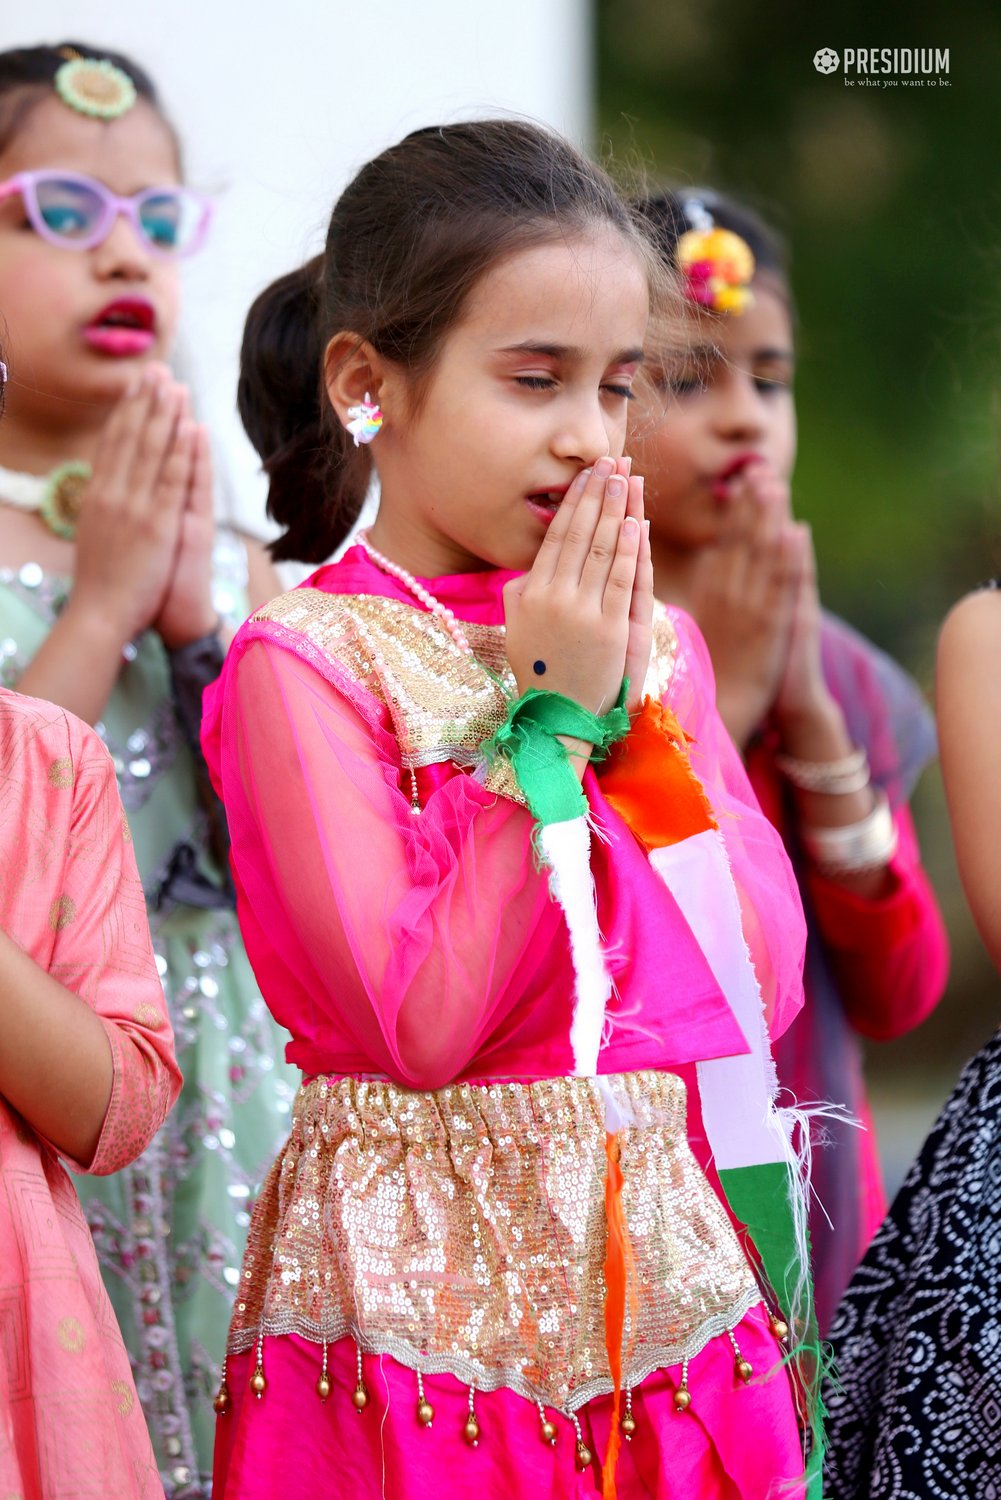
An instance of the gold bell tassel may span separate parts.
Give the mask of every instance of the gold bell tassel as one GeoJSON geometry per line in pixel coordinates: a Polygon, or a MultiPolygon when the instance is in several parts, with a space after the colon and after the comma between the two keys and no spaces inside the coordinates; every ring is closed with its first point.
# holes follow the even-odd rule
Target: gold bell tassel
{"type": "Polygon", "coordinates": [[[417,1418],[420,1425],[425,1428],[430,1429],[433,1423],[434,1413],[433,1405],[426,1398],[421,1371],[418,1371],[416,1376],[418,1392],[417,1411],[417,1418]]]}
{"type": "Polygon", "coordinates": [[[321,1373],[316,1384],[316,1390],[321,1402],[325,1402],[330,1394],[331,1388],[331,1383],[328,1372],[328,1359],[327,1344],[324,1340],[323,1347],[322,1364],[321,1373]]]}
{"type": "Polygon", "coordinates": [[[213,1408],[216,1414],[221,1417],[229,1412],[231,1404],[231,1398],[227,1383],[226,1368],[226,1360],[224,1356],[221,1367],[220,1382],[216,1395],[213,1401],[213,1408]]]}
{"type": "Polygon", "coordinates": [[[362,1352],[360,1344],[356,1344],[357,1366],[357,1384],[352,1396],[352,1403],[360,1416],[369,1403],[369,1394],[365,1385],[363,1373],[362,1352]]]}

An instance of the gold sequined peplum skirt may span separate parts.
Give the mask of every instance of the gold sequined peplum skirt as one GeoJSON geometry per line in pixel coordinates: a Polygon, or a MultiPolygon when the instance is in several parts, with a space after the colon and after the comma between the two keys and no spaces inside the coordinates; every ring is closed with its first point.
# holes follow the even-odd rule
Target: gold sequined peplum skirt
{"type": "Polygon", "coordinates": [[[643,1072],[602,1079],[558,1078],[527,1083],[455,1084],[431,1093],[413,1093],[388,1082],[316,1077],[298,1091],[290,1138],[255,1207],[229,1343],[230,1352],[245,1351],[265,1336],[295,1333],[319,1344],[350,1336],[363,1348],[425,1373],[447,1372],[483,1391],[507,1387],[534,1401],[571,1411],[612,1387],[605,1348],[604,1312],[606,1097],[612,1090],[619,1114],[631,1122],[620,1131],[623,1205],[633,1251],[624,1382],[637,1385],[651,1370],[694,1357],[711,1338],[735,1327],[761,1295],[728,1218],[695,1161],[686,1138],[686,1087],[675,1075],[643,1072]]]}

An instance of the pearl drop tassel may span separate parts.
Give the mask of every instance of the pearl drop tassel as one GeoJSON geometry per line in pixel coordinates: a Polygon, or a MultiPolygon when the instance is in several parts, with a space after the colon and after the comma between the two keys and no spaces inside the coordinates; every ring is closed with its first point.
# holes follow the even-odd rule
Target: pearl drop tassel
{"type": "Polygon", "coordinates": [[[433,1405],[426,1399],[421,1372],[417,1371],[417,1380],[418,1397],[417,1406],[417,1419],[421,1426],[430,1429],[432,1425],[434,1414],[433,1405]]]}
{"type": "Polygon", "coordinates": [[[468,1401],[468,1416],[463,1429],[463,1434],[467,1443],[474,1448],[478,1446],[480,1434],[480,1428],[475,1413],[474,1397],[475,1389],[471,1384],[469,1388],[468,1401]]]}
{"type": "Polygon", "coordinates": [[[360,1416],[369,1402],[369,1395],[364,1381],[361,1345],[356,1343],[357,1369],[357,1382],[355,1390],[352,1396],[352,1403],[360,1416]]]}
{"type": "Polygon", "coordinates": [[[584,1440],[579,1420],[575,1413],[570,1413],[570,1419],[575,1430],[576,1437],[575,1454],[575,1464],[577,1471],[583,1473],[589,1468],[593,1460],[593,1455],[584,1440]]]}

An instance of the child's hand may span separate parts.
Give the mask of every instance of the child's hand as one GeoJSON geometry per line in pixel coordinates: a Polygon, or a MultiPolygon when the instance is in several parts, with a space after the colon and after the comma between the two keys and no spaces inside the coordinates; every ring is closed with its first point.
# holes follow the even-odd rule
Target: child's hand
{"type": "Polygon", "coordinates": [[[800,724],[814,715],[829,715],[831,707],[831,698],[823,675],[820,642],[821,610],[817,585],[815,557],[809,525],[800,523],[795,526],[793,551],[798,580],[791,624],[788,656],[774,706],[774,714],[780,730],[787,721],[795,720],[800,724]]]}
{"type": "Polygon", "coordinates": [[[162,366],[151,366],[115,406],[103,431],[83,499],[77,533],[75,578],[71,602],[75,615],[84,610],[99,617],[123,644],[152,622],[161,609],[173,567],[189,479],[192,440],[184,421],[187,393],[162,366]]]}
{"type": "Polygon", "coordinates": [[[755,462],[743,470],[732,490],[730,524],[718,544],[705,550],[692,581],[691,609],[707,641],[716,676],[718,707],[731,736],[741,749],[766,716],[777,698],[788,660],[802,567],[798,529],[789,519],[789,488],[764,462],[755,462]]]}
{"type": "Polygon", "coordinates": [[[184,418],[181,427],[186,428],[185,443],[189,456],[185,504],[181,517],[173,569],[162,607],[152,623],[168,650],[180,647],[211,633],[218,625],[218,616],[213,606],[211,593],[214,528],[211,455],[207,430],[184,418]]]}
{"type": "Polygon", "coordinates": [[[575,479],[548,529],[531,570],[504,588],[508,657],[521,693],[535,687],[568,696],[593,713],[603,714],[615,704],[625,672],[627,650],[632,645],[638,669],[642,652],[643,608],[641,595],[635,625],[631,621],[643,527],[636,510],[642,510],[640,481],[627,478],[608,457],[575,479]]]}
{"type": "MultiPolygon", "coordinates": [[[[630,713],[636,712],[640,706],[652,648],[652,625],[654,594],[654,576],[649,531],[649,522],[645,517],[643,499],[643,477],[631,479],[626,514],[635,517],[641,528],[640,539],[630,616],[630,625],[624,674],[629,680],[629,691],[626,706],[630,713]]],[[[631,459],[622,459],[618,471],[628,475],[631,468],[631,459]]]]}

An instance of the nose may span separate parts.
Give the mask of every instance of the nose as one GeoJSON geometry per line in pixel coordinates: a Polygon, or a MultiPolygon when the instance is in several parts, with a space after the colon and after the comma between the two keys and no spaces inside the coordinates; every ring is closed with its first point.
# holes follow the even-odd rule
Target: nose
{"type": "Polygon", "coordinates": [[[96,273],[103,280],[114,280],[143,281],[149,276],[151,267],[151,253],[133,226],[123,214],[119,213],[104,241],[91,252],[96,273]]]}
{"type": "Polygon", "coordinates": [[[731,365],[725,378],[717,382],[714,393],[714,421],[719,433],[730,440],[752,442],[761,438],[766,430],[765,409],[761,395],[750,373],[731,365]]]}
{"type": "Polygon", "coordinates": [[[588,466],[611,452],[615,441],[620,445],[624,434],[619,433],[598,399],[581,398],[562,408],[552,442],[553,452],[561,459],[581,467],[588,466]]]}

